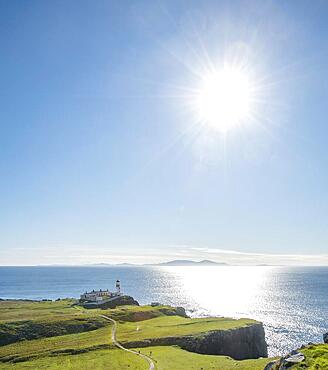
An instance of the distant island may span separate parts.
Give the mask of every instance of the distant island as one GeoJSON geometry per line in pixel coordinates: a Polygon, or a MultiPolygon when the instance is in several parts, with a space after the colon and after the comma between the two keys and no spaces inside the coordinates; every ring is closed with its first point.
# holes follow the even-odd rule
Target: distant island
{"type": "Polygon", "coordinates": [[[154,266],[227,266],[228,264],[221,262],[217,262],[209,260],[194,261],[190,260],[172,260],[174,261],[170,261],[156,264],[151,264],[154,266]]]}
{"type": "Polygon", "coordinates": [[[96,263],[84,265],[84,266],[97,267],[107,267],[105,266],[112,267],[130,267],[136,266],[134,267],[141,266],[229,266],[229,264],[222,262],[217,262],[209,260],[194,261],[192,260],[174,260],[170,261],[157,263],[143,264],[120,263],[119,264],[103,263],[96,263]]]}

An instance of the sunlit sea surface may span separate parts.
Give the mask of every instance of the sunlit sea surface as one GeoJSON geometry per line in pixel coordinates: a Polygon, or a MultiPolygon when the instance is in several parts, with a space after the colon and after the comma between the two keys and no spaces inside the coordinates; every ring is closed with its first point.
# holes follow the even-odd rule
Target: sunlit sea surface
{"type": "Polygon", "coordinates": [[[191,316],[198,317],[211,315],[254,318],[264,323],[270,355],[282,354],[305,343],[322,341],[322,334],[328,331],[328,267],[306,267],[302,268],[272,267],[233,267],[0,267],[0,298],[54,299],[61,297],[77,297],[86,290],[105,288],[114,289],[114,283],[117,278],[121,280],[124,293],[131,295],[142,304],[156,301],[177,306],[183,306],[191,316]]]}

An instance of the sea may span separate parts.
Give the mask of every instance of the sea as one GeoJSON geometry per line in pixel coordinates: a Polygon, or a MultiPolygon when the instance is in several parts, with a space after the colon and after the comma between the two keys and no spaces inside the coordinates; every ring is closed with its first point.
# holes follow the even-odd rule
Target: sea
{"type": "Polygon", "coordinates": [[[178,306],[183,306],[191,317],[224,316],[239,318],[243,317],[252,318],[263,322],[270,356],[282,355],[308,342],[322,342],[322,334],[328,331],[328,267],[282,267],[260,266],[178,267],[140,266],[99,266],[67,267],[44,266],[40,267],[0,267],[0,299],[53,299],[71,297],[78,298],[83,292],[95,289],[106,289],[115,290],[115,279],[120,279],[123,293],[131,295],[142,304],[157,302],[178,306]]]}

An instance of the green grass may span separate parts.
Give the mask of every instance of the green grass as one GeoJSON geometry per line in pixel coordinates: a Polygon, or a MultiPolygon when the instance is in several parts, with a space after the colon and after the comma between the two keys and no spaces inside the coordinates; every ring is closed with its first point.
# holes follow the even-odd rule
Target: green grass
{"type": "MultiPolygon", "coordinates": [[[[196,335],[215,330],[227,330],[254,324],[257,321],[246,319],[235,320],[227,318],[212,318],[192,319],[176,316],[174,308],[167,306],[152,307],[148,306],[124,306],[113,309],[104,310],[96,309],[90,311],[72,304],[76,301],[70,299],[53,302],[0,301],[0,338],[7,333],[18,333],[40,335],[40,339],[24,340],[11,344],[0,346],[0,370],[41,369],[57,370],[62,369],[91,370],[129,370],[148,370],[147,362],[137,356],[114,348],[111,338],[112,325],[98,316],[104,314],[118,321],[118,339],[122,342],[140,341],[145,339],[192,335],[196,335]],[[73,334],[61,335],[63,330],[68,333],[70,329],[81,331],[73,334]],[[98,324],[107,325],[97,329],[98,324]],[[96,330],[87,331],[91,328],[96,330]]],[[[141,348],[140,352],[148,355],[151,351],[158,370],[219,370],[262,370],[271,359],[264,359],[237,361],[225,356],[202,355],[186,351],[176,346],[162,346],[141,348]]],[[[290,369],[297,370],[317,370],[328,369],[328,345],[321,344],[309,346],[301,350],[306,356],[304,363],[295,365],[290,369]]]]}
{"type": "MultiPolygon", "coordinates": [[[[113,309],[103,310],[97,309],[89,310],[76,306],[72,306],[74,300],[64,300],[56,302],[40,302],[8,301],[0,302],[0,328],[6,328],[14,331],[21,326],[35,329],[41,326],[53,328],[57,325],[65,326],[75,322],[85,322],[90,321],[95,323],[99,320],[105,320],[98,316],[104,314],[118,321],[118,340],[125,342],[154,338],[190,335],[203,333],[213,330],[226,330],[253,324],[257,321],[246,319],[235,320],[224,318],[212,318],[192,319],[174,316],[175,312],[174,308],[167,306],[152,307],[148,306],[124,306],[113,309]]],[[[48,369],[52,370],[67,369],[95,370],[99,369],[120,370],[128,369],[135,370],[148,370],[147,361],[136,356],[114,348],[111,338],[112,324],[106,320],[106,326],[99,329],[49,337],[49,332],[41,333],[44,337],[37,339],[20,341],[12,344],[0,346],[0,370],[17,369],[48,369]]],[[[210,356],[193,353],[175,347],[154,347],[144,348],[140,350],[147,355],[152,350],[152,356],[157,362],[157,370],[178,370],[182,369],[195,370],[229,369],[244,370],[262,370],[269,359],[237,361],[225,356],[210,356]]],[[[62,334],[59,329],[58,334],[62,334]]]]}
{"type": "MultiPolygon", "coordinates": [[[[41,369],[58,370],[62,369],[87,370],[122,370],[126,369],[135,370],[147,370],[148,366],[145,360],[141,359],[134,355],[118,350],[99,350],[73,356],[66,356],[46,357],[39,359],[22,363],[10,364],[0,364],[0,370],[41,369]]],[[[176,347],[151,347],[146,349],[140,349],[141,353],[149,355],[150,351],[152,352],[152,357],[156,365],[156,370],[233,370],[262,370],[269,361],[269,359],[252,360],[236,361],[228,357],[222,356],[218,356],[202,355],[188,352],[176,347]]]]}
{"type": "Polygon", "coordinates": [[[152,352],[152,358],[156,365],[156,370],[201,370],[199,369],[208,370],[263,370],[265,366],[271,359],[244,360],[242,361],[237,361],[225,356],[203,355],[189,352],[181,349],[175,346],[164,347],[160,347],[149,347],[140,349],[141,353],[148,355],[152,352]]]}
{"type": "Polygon", "coordinates": [[[97,330],[75,334],[45,338],[33,340],[23,341],[0,347],[0,363],[9,359],[33,358],[38,357],[47,356],[57,351],[80,350],[91,350],[100,346],[108,346],[112,345],[111,336],[111,330],[112,326],[111,325],[97,330]]]}
{"type": "Polygon", "coordinates": [[[75,318],[67,317],[57,321],[51,320],[44,320],[15,321],[7,323],[0,323],[0,345],[6,345],[23,340],[29,340],[48,337],[58,336],[62,335],[82,332],[95,330],[101,327],[108,326],[110,322],[99,316],[95,317],[79,317],[75,318]]]}
{"type": "Polygon", "coordinates": [[[317,345],[311,345],[306,348],[300,350],[305,356],[305,363],[295,365],[290,369],[297,370],[302,370],[306,369],[311,370],[321,370],[328,369],[328,344],[319,344],[317,345]]]}
{"type": "Polygon", "coordinates": [[[114,309],[101,310],[97,309],[93,310],[95,312],[99,314],[109,315],[112,318],[118,321],[126,321],[135,322],[147,320],[158,317],[163,316],[173,316],[177,315],[177,310],[173,307],[163,305],[159,306],[153,307],[149,305],[139,306],[130,306],[121,306],[114,309]]]}
{"type": "Polygon", "coordinates": [[[119,323],[118,328],[118,333],[117,337],[119,341],[124,342],[133,341],[137,341],[152,338],[159,338],[177,336],[183,336],[204,333],[213,330],[226,330],[249,325],[256,323],[256,321],[248,319],[241,319],[237,320],[226,318],[208,318],[192,319],[175,316],[161,316],[159,317],[139,322],[127,322],[119,323]]]}
{"type": "Polygon", "coordinates": [[[0,301],[0,322],[7,322],[11,321],[43,319],[57,320],[59,318],[70,316],[78,316],[84,313],[83,311],[75,309],[72,305],[75,301],[67,299],[68,300],[64,300],[53,302],[39,302],[17,301],[0,301]]]}
{"type": "Polygon", "coordinates": [[[0,370],[20,370],[24,369],[37,370],[41,369],[58,370],[68,369],[81,370],[149,370],[146,361],[133,354],[127,353],[117,349],[113,349],[111,350],[100,350],[77,355],[71,356],[64,355],[53,357],[46,357],[31,361],[19,363],[10,363],[0,364],[0,370]]]}
{"type": "Polygon", "coordinates": [[[169,314],[174,315],[176,312],[175,308],[163,305],[154,307],[148,305],[142,306],[121,306],[114,309],[109,309],[105,310],[99,309],[85,309],[81,306],[73,305],[76,301],[70,299],[53,302],[39,302],[17,301],[0,301],[0,323],[3,322],[26,320],[40,320],[44,319],[54,321],[60,319],[64,319],[78,317],[94,317],[100,314],[109,314],[113,319],[123,321],[138,321],[145,320],[169,314]]]}
{"type": "Polygon", "coordinates": [[[88,331],[97,329],[101,327],[109,325],[108,321],[100,317],[97,312],[84,310],[72,305],[74,301],[70,300],[63,300],[56,302],[37,302],[15,301],[0,301],[0,346],[16,342],[27,339],[34,339],[88,331]]]}

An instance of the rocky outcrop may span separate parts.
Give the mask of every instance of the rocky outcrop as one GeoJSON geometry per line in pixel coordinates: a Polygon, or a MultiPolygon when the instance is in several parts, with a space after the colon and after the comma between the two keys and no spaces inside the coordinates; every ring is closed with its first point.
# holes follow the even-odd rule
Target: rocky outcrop
{"type": "Polygon", "coordinates": [[[224,355],[229,356],[237,360],[256,358],[263,357],[267,357],[267,345],[265,341],[265,335],[263,327],[261,323],[251,325],[239,328],[227,330],[217,330],[190,336],[155,338],[147,339],[142,341],[132,342],[125,342],[124,347],[131,348],[154,346],[158,346],[177,345],[186,350],[202,354],[219,355],[224,355]]]}
{"type": "Polygon", "coordinates": [[[303,353],[299,352],[295,350],[286,355],[286,356],[282,357],[276,361],[273,361],[266,365],[267,366],[263,369],[266,370],[286,370],[290,368],[292,366],[296,364],[302,363],[305,359],[305,357],[303,353]]]}
{"type": "Polygon", "coordinates": [[[111,301],[105,302],[98,307],[106,309],[109,308],[114,308],[118,306],[129,305],[134,305],[139,306],[139,302],[134,299],[134,298],[130,296],[124,295],[125,296],[121,296],[111,301]]]}
{"type": "Polygon", "coordinates": [[[324,343],[328,344],[328,332],[324,334],[323,335],[323,339],[324,343]]]}
{"type": "Polygon", "coordinates": [[[190,351],[203,354],[226,355],[238,360],[252,358],[267,357],[267,345],[265,341],[265,335],[263,327],[261,323],[248,326],[229,330],[214,331],[208,333],[204,336],[198,337],[196,341],[192,341],[181,346],[190,351]]]}
{"type": "Polygon", "coordinates": [[[164,307],[160,309],[159,308],[159,313],[160,312],[167,316],[180,316],[186,318],[190,317],[186,314],[186,313],[185,309],[182,307],[164,307]]]}

